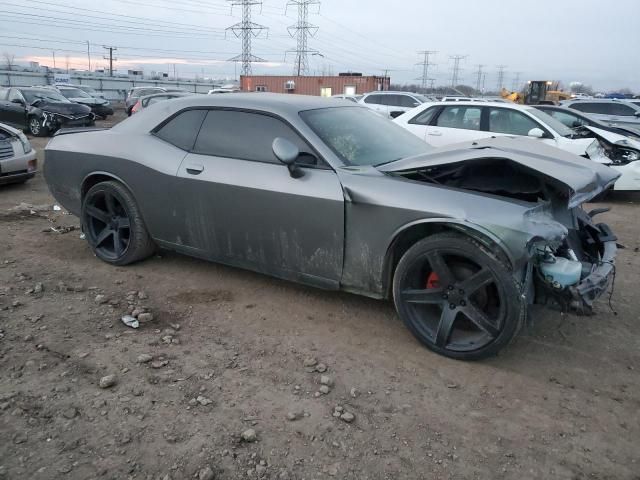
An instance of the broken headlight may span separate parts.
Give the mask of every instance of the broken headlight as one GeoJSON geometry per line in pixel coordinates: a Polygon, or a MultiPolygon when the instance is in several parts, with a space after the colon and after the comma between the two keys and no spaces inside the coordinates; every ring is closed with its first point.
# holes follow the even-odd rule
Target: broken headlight
{"type": "Polygon", "coordinates": [[[607,156],[611,159],[614,165],[624,165],[634,161],[640,160],[640,151],[633,149],[616,146],[614,146],[611,150],[607,152],[607,156]]]}

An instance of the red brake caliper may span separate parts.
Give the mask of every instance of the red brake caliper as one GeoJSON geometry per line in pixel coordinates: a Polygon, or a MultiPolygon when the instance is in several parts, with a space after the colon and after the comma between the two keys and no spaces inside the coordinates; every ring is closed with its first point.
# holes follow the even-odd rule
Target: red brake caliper
{"type": "Polygon", "coordinates": [[[435,272],[431,272],[427,278],[426,287],[428,289],[435,289],[440,288],[440,281],[438,276],[435,272]]]}

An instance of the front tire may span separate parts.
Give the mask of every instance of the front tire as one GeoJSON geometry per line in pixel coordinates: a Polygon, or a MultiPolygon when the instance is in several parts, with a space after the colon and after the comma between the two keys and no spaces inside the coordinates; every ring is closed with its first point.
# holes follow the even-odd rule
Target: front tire
{"type": "Polygon", "coordinates": [[[30,134],[37,137],[46,136],[49,134],[49,128],[44,126],[43,126],[42,122],[44,121],[33,115],[28,118],[28,129],[30,134]]]}
{"type": "Polygon", "coordinates": [[[155,250],[155,246],[147,230],[135,200],[129,190],[120,183],[115,181],[105,181],[97,184],[90,188],[83,199],[81,217],[83,231],[90,246],[97,257],[110,264],[122,266],[142,260],[152,255],[155,250]]]}
{"type": "Polygon", "coordinates": [[[513,339],[523,324],[526,306],[518,284],[497,253],[490,251],[471,238],[460,234],[444,233],[428,237],[416,243],[403,255],[396,269],[393,282],[393,292],[394,302],[399,315],[412,333],[428,348],[447,357],[464,360],[479,360],[496,354],[513,339]]]}

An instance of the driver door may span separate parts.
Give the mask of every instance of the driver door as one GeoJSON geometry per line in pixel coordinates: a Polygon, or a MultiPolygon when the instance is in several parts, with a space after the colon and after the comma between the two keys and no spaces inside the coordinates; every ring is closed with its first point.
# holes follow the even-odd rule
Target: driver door
{"type": "Polygon", "coordinates": [[[301,282],[338,289],[342,269],[344,234],[344,198],[341,185],[335,172],[316,157],[307,143],[287,124],[280,119],[264,113],[224,109],[211,109],[207,113],[193,148],[185,157],[178,171],[180,198],[189,205],[184,220],[183,242],[207,256],[218,261],[301,282]],[[275,158],[271,146],[276,137],[285,138],[299,147],[303,174],[300,178],[292,178],[287,168],[275,158]]]}
{"type": "Polygon", "coordinates": [[[12,125],[20,129],[26,128],[27,118],[26,111],[27,113],[26,101],[20,92],[16,88],[11,88],[7,100],[4,104],[2,109],[3,111],[3,121],[12,125]],[[15,103],[14,100],[22,102],[20,103],[15,103]]]}

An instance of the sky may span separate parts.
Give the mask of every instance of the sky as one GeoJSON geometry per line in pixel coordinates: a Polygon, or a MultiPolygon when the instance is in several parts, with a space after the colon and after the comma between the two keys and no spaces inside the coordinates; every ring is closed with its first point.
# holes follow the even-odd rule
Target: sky
{"type": "MultiPolygon", "coordinates": [[[[617,0],[613,2],[598,0],[541,0],[526,3],[491,0],[323,0],[309,6],[309,22],[319,27],[308,40],[308,48],[321,54],[309,56],[309,75],[355,71],[373,75],[390,74],[393,83],[418,83],[422,72],[418,51],[437,51],[431,57],[428,75],[436,85],[450,85],[455,54],[461,56],[459,82],[476,87],[478,64],[483,65],[485,89],[494,91],[498,84],[498,65],[504,65],[504,86],[509,89],[528,80],[557,80],[568,86],[572,81],[592,85],[596,91],[609,91],[626,87],[640,93],[640,27],[640,0],[617,0]]],[[[104,45],[116,46],[117,70],[140,69],[193,78],[197,75],[218,78],[233,78],[239,74],[239,65],[228,60],[241,52],[241,41],[227,28],[241,20],[241,8],[223,0],[13,0],[0,0],[0,53],[14,55],[17,62],[39,61],[41,65],[53,66],[54,50],[57,68],[87,69],[89,51],[93,68],[106,66],[104,45]]],[[[252,53],[267,62],[253,64],[253,74],[292,74],[295,54],[286,51],[296,49],[296,40],[290,36],[287,27],[297,22],[297,9],[285,0],[266,0],[252,8],[252,21],[265,27],[252,42],[252,53]]]]}

